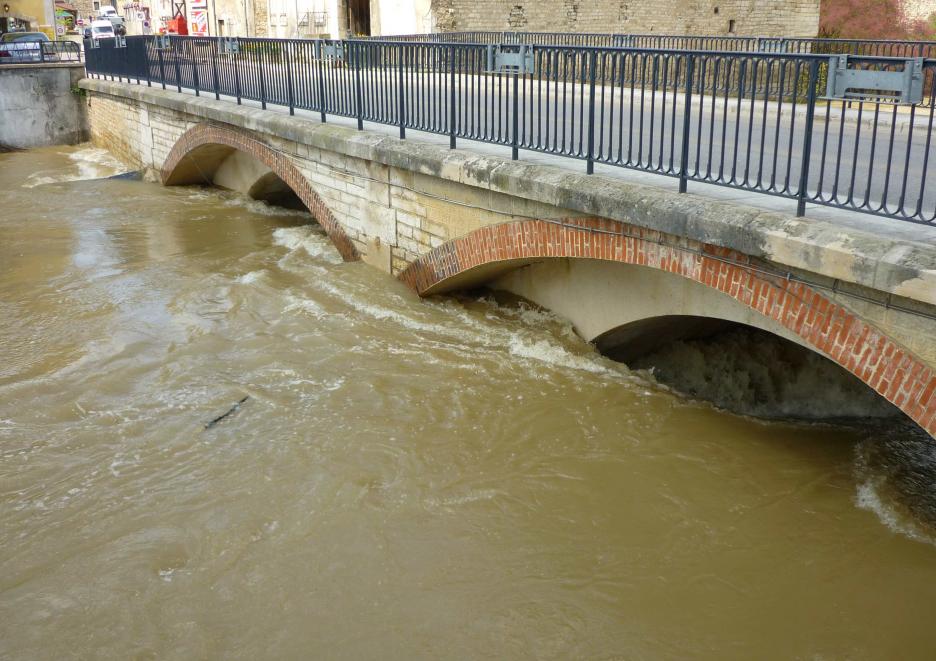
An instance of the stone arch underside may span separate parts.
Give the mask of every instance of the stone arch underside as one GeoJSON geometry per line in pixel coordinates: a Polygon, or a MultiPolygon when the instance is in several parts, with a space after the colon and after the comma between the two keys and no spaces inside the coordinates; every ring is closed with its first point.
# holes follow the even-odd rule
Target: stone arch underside
{"type": "Polygon", "coordinates": [[[422,296],[480,285],[522,266],[557,258],[575,258],[610,261],[656,269],[686,278],[729,297],[766,318],[767,325],[779,325],[785,335],[794,336],[802,344],[827,357],[851,373],[906,414],[932,436],[936,438],[936,374],[926,363],[863,319],[808,284],[768,272],[743,253],[605,219],[578,218],[561,221],[525,220],[488,226],[452,240],[423,255],[399,275],[400,279],[422,296]]]}
{"type": "MultiPolygon", "coordinates": [[[[161,178],[164,185],[213,184],[215,175],[223,168],[223,164],[237,152],[245,154],[260,163],[288,187],[310,211],[325,231],[343,259],[351,262],[361,258],[358,250],[322,199],[299,169],[295,167],[286,155],[247,135],[243,131],[210,124],[198,124],[188,130],[178,139],[166,158],[161,170],[161,178]]],[[[277,184],[270,176],[263,176],[253,184],[254,188],[248,192],[254,195],[262,194],[263,189],[276,190],[277,184]]]]}

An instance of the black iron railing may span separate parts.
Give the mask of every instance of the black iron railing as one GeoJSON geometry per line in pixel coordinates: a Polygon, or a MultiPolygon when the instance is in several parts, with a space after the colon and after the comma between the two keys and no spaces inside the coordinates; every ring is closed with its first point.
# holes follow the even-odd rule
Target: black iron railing
{"type": "Polygon", "coordinates": [[[81,62],[81,48],[78,43],[70,41],[15,41],[13,42],[0,42],[0,64],[23,64],[73,62],[81,62]]]}
{"type": "MultiPolygon", "coordinates": [[[[397,126],[402,138],[409,129],[447,135],[453,148],[459,138],[509,146],[515,159],[523,149],[583,160],[589,173],[597,163],[677,177],[681,192],[693,181],[794,199],[799,216],[812,203],[921,223],[936,221],[936,181],[929,181],[935,105],[932,96],[902,104],[859,96],[846,101],[824,99],[831,57],[811,54],[722,52],[574,46],[531,46],[510,61],[485,44],[380,41],[372,40],[329,41],[174,37],[161,44],[152,37],[127,37],[125,48],[115,48],[111,39],[85,51],[89,74],[232,98],[316,113],[324,122],[329,115],[355,118],[359,129],[367,122],[397,126]],[[507,62],[520,63],[520,69],[504,70],[507,62]]],[[[863,70],[898,73],[909,64],[900,58],[856,58],[849,61],[863,70]]],[[[932,88],[936,59],[919,62],[922,86],[932,88]]]]}

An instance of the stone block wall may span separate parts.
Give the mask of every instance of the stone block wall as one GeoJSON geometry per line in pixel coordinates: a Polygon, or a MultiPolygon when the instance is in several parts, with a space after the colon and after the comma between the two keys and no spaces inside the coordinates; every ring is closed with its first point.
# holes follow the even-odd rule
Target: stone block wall
{"type": "Polygon", "coordinates": [[[115,156],[133,168],[158,170],[178,139],[184,132],[199,123],[194,119],[171,110],[129,99],[119,99],[103,95],[94,95],[89,101],[90,127],[91,140],[94,144],[108,150],[115,156]]]}
{"type": "Polygon", "coordinates": [[[524,31],[626,33],[636,34],[653,33],[662,34],[815,37],[818,31],[820,0],[659,0],[652,2],[645,0],[437,0],[432,6],[435,27],[438,31],[513,30],[524,31]]]}

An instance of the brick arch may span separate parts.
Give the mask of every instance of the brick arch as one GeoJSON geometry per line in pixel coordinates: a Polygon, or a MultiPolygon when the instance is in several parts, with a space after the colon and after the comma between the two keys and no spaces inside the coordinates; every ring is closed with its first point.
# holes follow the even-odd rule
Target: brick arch
{"type": "Polygon", "coordinates": [[[354,261],[360,259],[358,250],[322,199],[314,190],[304,175],[294,166],[286,155],[251,137],[243,130],[202,123],[187,130],[176,142],[164,161],[161,171],[162,183],[169,185],[210,182],[211,175],[224,159],[235,150],[245,152],[260,161],[287,184],[305,205],[323,228],[345,261],[354,261]]]}
{"type": "Polygon", "coordinates": [[[785,327],[803,339],[805,344],[845,368],[919,424],[929,435],[936,437],[936,373],[912,353],[857,316],[808,285],[754,268],[749,255],[605,219],[575,219],[561,221],[523,220],[484,227],[448,242],[421,256],[400,274],[399,278],[422,296],[479,283],[509,269],[547,258],[590,258],[644,266],[676,274],[723,293],[785,327]]]}

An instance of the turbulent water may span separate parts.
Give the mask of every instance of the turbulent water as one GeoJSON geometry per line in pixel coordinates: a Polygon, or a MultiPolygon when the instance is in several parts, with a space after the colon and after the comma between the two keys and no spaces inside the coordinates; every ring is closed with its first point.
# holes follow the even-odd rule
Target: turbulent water
{"type": "Polygon", "coordinates": [[[630,362],[634,367],[649,369],[656,378],[691,396],[710,401],[727,410],[769,419],[786,418],[817,420],[859,418],[893,418],[902,416],[900,411],[852,375],[828,359],[803,347],[760,330],[746,327],[735,327],[707,338],[672,342],[658,350],[630,362]]]}
{"type": "Polygon", "coordinates": [[[933,444],[908,427],[765,422],[724,412],[656,385],[651,376],[598,356],[559,319],[525,305],[499,305],[492,297],[420,300],[391,278],[359,263],[343,263],[310,218],[214,191],[100,178],[120,169],[101,152],[82,148],[0,154],[0,659],[572,658],[932,658],[936,637],[930,608],[936,595],[936,545],[920,513],[933,509],[933,444]]]}

